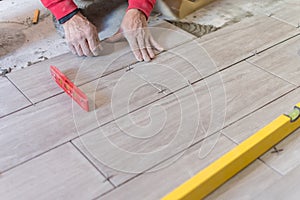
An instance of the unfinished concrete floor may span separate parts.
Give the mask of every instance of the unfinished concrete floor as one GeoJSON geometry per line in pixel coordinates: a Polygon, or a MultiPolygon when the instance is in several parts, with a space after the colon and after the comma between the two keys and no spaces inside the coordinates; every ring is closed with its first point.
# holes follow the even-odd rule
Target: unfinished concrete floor
{"type": "MultiPolygon", "coordinates": [[[[114,43],[103,43],[105,49],[98,58],[79,58],[69,53],[64,41],[57,36],[49,14],[38,1],[15,2],[2,0],[1,5],[1,30],[4,39],[12,44],[1,49],[1,67],[16,67],[13,71],[0,79],[0,144],[3,148],[0,152],[0,197],[6,199],[159,199],[171,191],[270,122],[280,114],[289,112],[300,99],[300,93],[298,75],[300,71],[300,33],[298,25],[300,18],[300,4],[297,0],[274,1],[238,1],[220,0],[188,16],[183,20],[223,27],[217,31],[198,38],[156,17],[151,18],[151,33],[166,50],[150,63],[137,63],[125,41],[114,43]],[[49,71],[50,65],[56,65],[89,96],[92,111],[85,112],[57,87],[51,78],[49,71]],[[27,19],[37,7],[42,9],[41,20],[37,25],[31,25],[27,19]]],[[[275,154],[268,152],[206,198],[208,199],[298,199],[298,193],[300,157],[299,152],[299,130],[276,146],[284,151],[275,154]]],[[[117,27],[115,23],[113,28],[100,33],[101,37],[109,36],[117,27]]],[[[119,13],[126,7],[120,7],[119,13]]]]}

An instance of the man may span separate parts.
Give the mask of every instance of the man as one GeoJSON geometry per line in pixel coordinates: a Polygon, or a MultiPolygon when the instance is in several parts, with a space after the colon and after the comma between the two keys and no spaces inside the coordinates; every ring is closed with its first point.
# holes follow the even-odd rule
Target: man
{"type": "MultiPolygon", "coordinates": [[[[41,0],[45,7],[49,9],[56,18],[63,26],[65,32],[65,36],[69,47],[72,53],[82,56],[98,56],[102,48],[101,46],[96,27],[83,16],[73,0],[41,0]]],[[[112,42],[117,41],[123,37],[127,39],[133,53],[138,61],[149,61],[155,57],[154,49],[160,51],[164,50],[152,37],[147,27],[147,20],[155,4],[156,0],[128,0],[129,5],[118,32],[108,40],[112,42]]]]}

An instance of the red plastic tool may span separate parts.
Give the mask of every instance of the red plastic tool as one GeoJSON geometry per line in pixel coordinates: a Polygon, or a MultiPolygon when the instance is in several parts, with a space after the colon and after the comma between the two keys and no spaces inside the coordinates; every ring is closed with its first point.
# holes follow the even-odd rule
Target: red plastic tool
{"type": "Polygon", "coordinates": [[[77,87],[57,68],[54,66],[50,66],[50,71],[53,78],[60,87],[76,102],[86,111],[88,112],[89,110],[89,105],[87,96],[77,87]]]}

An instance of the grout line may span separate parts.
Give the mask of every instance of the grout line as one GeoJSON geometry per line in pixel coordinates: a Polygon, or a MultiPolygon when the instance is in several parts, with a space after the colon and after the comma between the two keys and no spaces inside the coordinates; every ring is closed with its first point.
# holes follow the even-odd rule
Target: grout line
{"type": "Polygon", "coordinates": [[[239,145],[239,143],[232,138],[227,135],[225,135],[227,134],[223,132],[223,129],[219,131],[222,135],[234,143],[234,144],[239,145]]]}
{"type": "Polygon", "coordinates": [[[2,116],[0,116],[0,120],[1,119],[13,114],[26,109],[33,106],[34,105],[29,105],[25,106],[14,111],[9,113],[2,116]]]}
{"type": "Polygon", "coordinates": [[[283,176],[285,175],[279,172],[281,171],[278,171],[278,170],[274,168],[263,160],[262,159],[261,157],[267,153],[266,151],[266,153],[262,155],[257,159],[259,160],[265,165],[277,174],[281,176],[283,176]]]}
{"type": "Polygon", "coordinates": [[[267,70],[260,66],[250,61],[246,60],[245,62],[249,63],[250,65],[254,65],[253,66],[258,68],[265,72],[274,76],[292,85],[296,87],[297,87],[299,86],[293,83],[288,80],[284,79],[286,78],[281,77],[278,75],[272,72],[267,70]]]}
{"type": "Polygon", "coordinates": [[[145,78],[137,73],[133,70],[132,69],[132,73],[133,73],[141,79],[152,86],[154,88],[158,90],[158,92],[162,90],[161,89],[157,87],[151,82],[149,81],[145,78]]]}
{"type": "Polygon", "coordinates": [[[4,174],[11,170],[12,170],[32,160],[49,152],[66,144],[69,143],[70,140],[69,140],[67,141],[66,141],[49,149],[32,157],[21,162],[15,165],[4,170],[0,172],[0,174],[4,174]]]}
{"type": "Polygon", "coordinates": [[[80,87],[87,84],[97,80],[101,78],[103,78],[110,75],[120,71],[130,66],[137,64],[139,62],[135,62],[128,65],[129,66],[124,66],[120,68],[107,73],[104,73],[104,74],[100,76],[87,81],[77,85],[75,86],[80,87]]]}
{"type": "Polygon", "coordinates": [[[28,100],[31,105],[35,104],[29,99],[30,98],[26,96],[28,95],[26,95],[15,85],[13,81],[9,79],[10,78],[6,76],[7,79],[19,92],[28,100]]]}
{"type": "Polygon", "coordinates": [[[113,188],[109,190],[91,199],[92,200],[97,200],[102,197],[108,194],[116,189],[117,188],[113,188]]]}
{"type": "Polygon", "coordinates": [[[223,127],[222,130],[229,127],[230,126],[246,118],[256,112],[271,104],[276,101],[287,95],[291,93],[300,87],[300,86],[295,88],[294,88],[279,96],[263,105],[247,114],[236,120],[223,127]]]}
{"type": "Polygon", "coordinates": [[[34,105],[41,103],[45,101],[53,98],[60,95],[64,94],[64,93],[62,90],[61,92],[54,94],[49,97],[43,99],[35,102],[34,102],[33,106],[34,105]]]}
{"type": "MultiPolygon", "coordinates": [[[[181,150],[180,150],[174,154],[164,159],[163,159],[156,164],[146,169],[142,172],[128,179],[122,183],[118,185],[117,185],[115,189],[116,189],[123,186],[129,182],[145,174],[156,167],[171,159],[181,153],[183,153],[196,145],[210,137],[219,132],[217,130],[216,132],[211,134],[208,136],[204,138],[200,139],[187,147],[181,150]]],[[[104,194],[98,197],[107,195],[108,193],[104,194]]]]}
{"type": "Polygon", "coordinates": [[[105,179],[104,183],[105,182],[107,181],[114,187],[112,188],[116,188],[116,187],[113,183],[109,178],[109,176],[108,176],[97,167],[84,153],[72,142],[72,139],[70,142],[79,153],[93,166],[105,179]]]}
{"type": "MultiPolygon", "coordinates": [[[[270,49],[280,45],[281,44],[282,44],[290,40],[299,36],[300,34],[300,33],[296,33],[295,35],[289,36],[286,38],[272,45],[271,46],[261,50],[255,53],[258,54],[260,54],[270,49]]],[[[255,54],[253,55],[254,57],[255,55],[255,54]]]]}
{"type": "MultiPolygon", "coordinates": [[[[216,131],[205,137],[200,139],[197,141],[193,143],[187,147],[181,150],[180,150],[174,154],[164,159],[163,159],[156,164],[146,169],[142,172],[131,178],[122,183],[115,188],[116,189],[120,187],[125,185],[127,183],[145,174],[156,167],[173,158],[179,154],[183,153],[188,150],[202,142],[207,139],[220,132],[221,131],[216,131]]],[[[104,196],[108,194],[107,192],[106,194],[100,195],[103,196],[104,196]]]]}
{"type": "Polygon", "coordinates": [[[268,17],[270,17],[281,22],[285,23],[294,27],[298,28],[298,25],[295,25],[283,19],[277,18],[279,17],[274,16],[274,14],[270,14],[272,15],[268,17]]]}

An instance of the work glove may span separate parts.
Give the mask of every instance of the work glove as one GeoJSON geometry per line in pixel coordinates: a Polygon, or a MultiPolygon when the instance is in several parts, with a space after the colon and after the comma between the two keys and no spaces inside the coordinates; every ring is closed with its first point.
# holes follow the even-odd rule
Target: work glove
{"type": "Polygon", "coordinates": [[[101,53],[100,52],[102,49],[98,35],[97,28],[90,22],[81,13],[77,13],[77,14],[63,24],[66,39],[69,47],[73,54],[76,54],[80,56],[97,56],[101,53]]]}
{"type": "Polygon", "coordinates": [[[159,52],[164,50],[153,38],[147,26],[147,19],[144,13],[137,9],[129,9],[126,13],[121,24],[119,31],[114,35],[106,40],[109,42],[115,42],[120,40],[126,38],[130,46],[133,53],[138,61],[144,61],[148,62],[155,57],[155,49],[159,52]]]}

